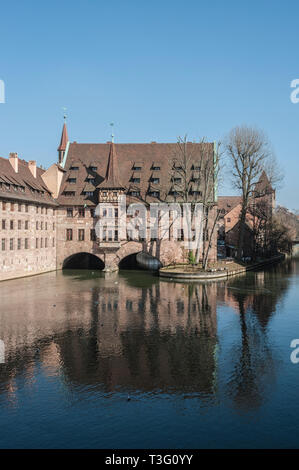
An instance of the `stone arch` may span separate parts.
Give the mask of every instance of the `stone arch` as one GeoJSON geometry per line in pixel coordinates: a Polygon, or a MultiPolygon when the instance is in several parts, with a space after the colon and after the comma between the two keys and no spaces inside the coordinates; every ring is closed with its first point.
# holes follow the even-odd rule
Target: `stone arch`
{"type": "Polygon", "coordinates": [[[62,264],[62,269],[89,269],[102,270],[105,268],[105,264],[101,258],[94,254],[86,252],[77,252],[72,254],[65,258],[62,264]]]}
{"type": "Polygon", "coordinates": [[[155,270],[162,266],[162,264],[160,260],[149,252],[147,248],[144,244],[137,242],[129,242],[120,249],[117,254],[117,263],[119,268],[125,268],[125,264],[127,260],[129,266],[134,268],[144,269],[155,270]]]}

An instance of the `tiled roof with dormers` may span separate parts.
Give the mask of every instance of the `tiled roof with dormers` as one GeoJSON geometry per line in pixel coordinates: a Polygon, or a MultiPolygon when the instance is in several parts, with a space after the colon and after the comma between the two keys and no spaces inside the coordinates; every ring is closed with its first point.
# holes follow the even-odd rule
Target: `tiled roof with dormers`
{"type": "MultiPolygon", "coordinates": [[[[158,202],[160,198],[152,195],[150,191],[158,192],[161,200],[173,200],[169,195],[171,188],[171,177],[173,173],[173,163],[178,151],[176,143],[150,143],[130,144],[115,143],[111,155],[111,142],[95,144],[83,144],[74,142],[70,143],[64,168],[66,172],[61,187],[58,202],[63,205],[97,205],[99,189],[114,185],[123,187],[127,193],[131,191],[140,191],[141,199],[150,202],[158,202]],[[94,191],[92,196],[84,194],[87,175],[92,175],[96,178],[93,187],[94,191]],[[70,178],[76,178],[76,184],[71,185],[66,182],[70,178]],[[140,178],[140,182],[132,182],[132,178],[140,178]],[[159,182],[152,183],[152,178],[159,178],[159,182]],[[90,167],[98,167],[95,173],[90,167]],[[78,170],[71,170],[72,167],[78,167],[78,170]],[[113,172],[110,165],[113,160],[113,172]],[[75,194],[70,195],[69,191],[75,194]],[[155,171],[155,167],[160,168],[155,171]]],[[[213,158],[214,143],[190,143],[186,144],[196,163],[203,152],[211,158],[213,158]]],[[[190,176],[192,166],[190,162],[190,176]]]]}
{"type": "Polygon", "coordinates": [[[17,201],[38,203],[46,205],[57,205],[41,176],[45,170],[38,167],[36,169],[36,179],[32,174],[26,161],[19,158],[18,161],[18,172],[15,172],[8,158],[4,158],[0,157],[0,199],[14,200],[17,201]]]}

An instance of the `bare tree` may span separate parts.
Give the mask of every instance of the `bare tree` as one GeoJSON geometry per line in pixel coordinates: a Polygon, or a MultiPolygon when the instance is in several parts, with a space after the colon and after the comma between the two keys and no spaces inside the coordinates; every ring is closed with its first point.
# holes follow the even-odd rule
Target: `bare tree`
{"type": "Polygon", "coordinates": [[[242,200],[242,204],[240,218],[240,226],[237,255],[238,259],[242,259],[246,218],[248,211],[251,197],[254,196],[255,188],[264,170],[268,169],[267,175],[272,188],[281,179],[273,153],[265,136],[260,130],[251,127],[244,126],[233,128],[228,136],[225,147],[230,161],[230,167],[234,186],[241,192],[242,200]]]}
{"type": "Polygon", "coordinates": [[[176,149],[173,156],[173,163],[171,179],[171,194],[178,202],[191,203],[191,212],[193,213],[196,204],[201,203],[203,207],[203,227],[202,234],[203,238],[202,249],[202,253],[200,250],[201,240],[197,240],[197,244],[195,256],[195,262],[198,263],[201,255],[202,259],[203,269],[207,267],[209,253],[214,235],[219,214],[217,208],[217,188],[220,166],[220,143],[214,145],[213,153],[211,150],[211,144],[205,142],[205,139],[201,139],[198,146],[193,145],[187,141],[187,136],[178,138],[176,149]]]}

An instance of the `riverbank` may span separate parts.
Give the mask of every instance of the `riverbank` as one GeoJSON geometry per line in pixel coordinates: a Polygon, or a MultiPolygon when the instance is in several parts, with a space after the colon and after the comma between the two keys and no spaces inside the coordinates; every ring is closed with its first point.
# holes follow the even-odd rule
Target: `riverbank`
{"type": "Polygon", "coordinates": [[[220,260],[210,265],[208,270],[203,270],[200,268],[188,265],[179,265],[166,267],[159,269],[159,276],[163,278],[183,280],[200,280],[205,281],[210,280],[225,279],[237,275],[246,273],[248,271],[261,268],[268,265],[281,261],[285,259],[285,255],[281,254],[270,258],[251,263],[244,263],[229,259],[230,260],[220,260]]]}

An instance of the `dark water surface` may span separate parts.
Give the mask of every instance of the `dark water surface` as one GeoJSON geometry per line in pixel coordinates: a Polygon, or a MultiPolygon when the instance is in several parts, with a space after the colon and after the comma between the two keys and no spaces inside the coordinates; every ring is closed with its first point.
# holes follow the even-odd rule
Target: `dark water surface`
{"type": "Polygon", "coordinates": [[[224,282],[207,284],[164,282],[146,272],[125,271],[105,279],[101,272],[73,271],[46,274],[30,278],[0,283],[0,337],[6,344],[6,364],[0,364],[0,447],[37,448],[162,448],[299,447],[299,366],[290,362],[291,340],[299,337],[299,261],[291,260],[264,271],[255,272],[224,282]]]}

